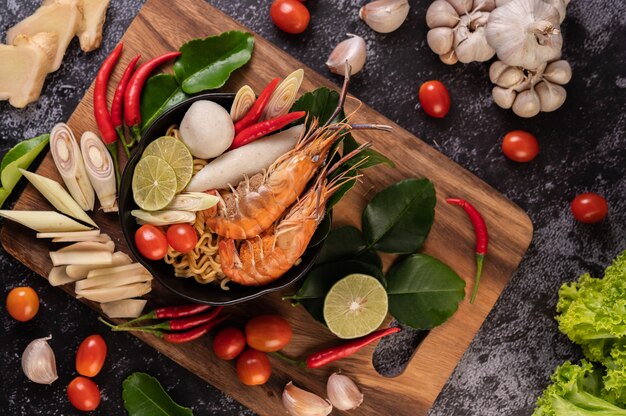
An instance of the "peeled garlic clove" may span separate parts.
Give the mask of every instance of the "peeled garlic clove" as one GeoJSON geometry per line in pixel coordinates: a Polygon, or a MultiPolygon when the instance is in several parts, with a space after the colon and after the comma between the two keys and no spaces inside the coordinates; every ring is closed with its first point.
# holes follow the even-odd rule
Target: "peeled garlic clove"
{"type": "Polygon", "coordinates": [[[360,406],[363,401],[363,395],[355,383],[348,377],[344,375],[336,373],[333,373],[329,378],[327,382],[327,394],[330,401],[334,407],[340,410],[350,410],[355,409],[360,406]]]}
{"type": "Polygon", "coordinates": [[[554,111],[562,106],[566,99],[567,93],[565,89],[559,85],[544,81],[539,83],[535,86],[535,90],[539,98],[541,111],[546,112],[554,111]]]}
{"type": "Polygon", "coordinates": [[[448,4],[449,2],[458,14],[459,16],[467,14],[473,10],[473,1],[475,0],[447,0],[448,4]]]}
{"type": "Polygon", "coordinates": [[[507,89],[496,86],[492,91],[492,96],[496,104],[500,107],[506,109],[510,109],[516,97],[516,92],[511,89],[507,89]]]}
{"type": "Polygon", "coordinates": [[[567,61],[563,60],[559,60],[550,63],[546,66],[543,78],[547,80],[558,84],[563,85],[567,84],[571,80],[572,74],[571,67],[567,61]]]}
{"type": "Polygon", "coordinates": [[[350,38],[340,42],[330,54],[326,63],[330,71],[336,74],[345,75],[345,62],[347,60],[351,68],[350,73],[352,75],[358,73],[364,66],[366,58],[366,45],[364,39],[359,36],[351,34],[347,34],[350,38]]]}
{"type": "Polygon", "coordinates": [[[41,384],[52,384],[58,377],[57,373],[55,356],[53,351],[47,342],[53,337],[49,336],[42,338],[36,339],[29,343],[22,355],[22,369],[27,378],[36,383],[41,384]]]}
{"type": "Polygon", "coordinates": [[[533,117],[539,113],[541,109],[541,105],[538,94],[532,89],[520,92],[516,97],[513,103],[512,108],[513,112],[517,115],[524,118],[528,118],[533,117]]]}
{"type": "Polygon", "coordinates": [[[448,53],[440,55],[440,60],[445,64],[449,65],[453,65],[457,63],[458,62],[458,58],[457,57],[454,49],[451,49],[448,53]]]}
{"type": "Polygon", "coordinates": [[[446,27],[453,28],[459,21],[459,15],[451,5],[451,4],[444,0],[436,0],[431,4],[427,10],[426,17],[427,26],[432,29],[438,27],[446,27]]]}
{"type": "Polygon", "coordinates": [[[363,6],[359,12],[359,17],[371,28],[375,31],[381,33],[389,33],[394,31],[399,28],[406,19],[410,8],[408,0],[377,0],[363,6]]]}
{"type": "Polygon", "coordinates": [[[438,27],[430,30],[427,34],[427,42],[431,50],[438,55],[442,55],[446,53],[452,49],[453,45],[454,35],[453,30],[447,27],[438,27]]]}
{"type": "Polygon", "coordinates": [[[297,387],[291,382],[289,382],[284,389],[282,397],[283,405],[291,416],[324,416],[330,414],[333,408],[332,404],[320,397],[312,393],[297,387]]]}

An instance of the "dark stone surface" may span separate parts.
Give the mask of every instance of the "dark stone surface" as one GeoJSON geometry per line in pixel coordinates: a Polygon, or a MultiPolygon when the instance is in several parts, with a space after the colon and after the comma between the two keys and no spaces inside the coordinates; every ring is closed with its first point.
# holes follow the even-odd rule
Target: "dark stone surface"
{"type": "MultiPolygon", "coordinates": [[[[334,45],[350,32],[366,38],[369,60],[363,72],[354,78],[351,92],[489,183],[527,211],[535,224],[535,236],[530,250],[433,407],[430,415],[525,415],[531,412],[536,396],[543,390],[554,367],[566,359],[579,357],[579,351],[559,332],[553,317],[559,284],[587,271],[598,276],[614,256],[626,248],[626,186],[625,171],[626,3],[607,0],[573,1],[562,27],[565,41],[563,56],[571,62],[574,72],[566,104],[556,112],[524,120],[496,107],[491,100],[487,64],[444,66],[426,45],[424,16],[429,1],[411,1],[412,8],[407,22],[397,32],[382,36],[371,31],[355,17],[362,0],[308,1],[313,21],[306,34],[293,37],[279,32],[268,19],[269,2],[214,0],[210,2],[281,47],[317,71],[328,75],[323,62],[334,45]],[[542,149],[535,162],[523,166],[506,160],[499,149],[503,134],[518,127],[535,133],[542,149]],[[418,107],[417,90],[421,82],[437,78],[449,86],[454,108],[444,120],[430,119],[418,107]],[[592,190],[607,197],[611,215],[603,224],[592,226],[575,223],[567,207],[575,194],[592,190]]],[[[38,318],[22,325],[0,312],[2,367],[0,382],[0,413],[15,415],[66,415],[75,413],[65,397],[65,387],[74,375],[74,353],[83,337],[101,331],[94,312],[48,284],[7,255],[0,253],[4,298],[11,287],[30,284],[43,300],[38,318]],[[20,354],[30,340],[51,334],[61,378],[50,387],[27,382],[20,369],[20,354]]],[[[135,0],[112,1],[104,34],[104,46],[85,56],[74,39],[59,71],[48,76],[41,99],[24,110],[14,110],[5,102],[0,103],[0,150],[2,154],[18,141],[47,131],[57,122],[66,120],[80,100],[101,63],[125,31],[142,3],[135,0]]],[[[197,415],[245,415],[251,412],[131,336],[103,332],[111,357],[96,381],[102,389],[103,403],[95,414],[122,415],[121,380],[134,371],[145,371],[157,377],[176,401],[191,407],[197,415]]],[[[36,9],[38,1],[0,0],[0,33],[36,9]]],[[[388,345],[381,355],[383,361],[397,349],[407,351],[406,345],[388,345]]],[[[396,372],[398,363],[390,363],[385,371],[396,372]]],[[[14,201],[20,187],[6,205],[14,201]]]]}

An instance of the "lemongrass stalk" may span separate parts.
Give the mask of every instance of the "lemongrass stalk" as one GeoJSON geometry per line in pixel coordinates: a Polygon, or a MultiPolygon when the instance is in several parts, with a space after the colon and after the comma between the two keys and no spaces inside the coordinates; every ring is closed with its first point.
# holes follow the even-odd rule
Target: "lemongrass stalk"
{"type": "Polygon", "coordinates": [[[76,280],[68,276],[66,272],[66,266],[58,266],[52,268],[48,276],[49,283],[53,286],[58,286],[73,282],[76,280]]]}
{"type": "Polygon", "coordinates": [[[75,289],[77,291],[81,290],[101,288],[110,288],[151,281],[153,278],[151,274],[144,271],[145,272],[117,274],[110,276],[108,275],[85,279],[76,282],[75,289]]]}
{"type": "Polygon", "coordinates": [[[87,242],[95,242],[104,243],[112,241],[108,234],[101,234],[97,236],[73,237],[56,237],[51,240],[52,243],[64,243],[87,242]]]}
{"type": "Polygon", "coordinates": [[[90,265],[111,264],[112,260],[112,254],[107,251],[58,251],[49,253],[51,259],[54,266],[70,265],[77,264],[90,265]]]}
{"type": "Polygon", "coordinates": [[[92,279],[98,277],[105,277],[107,276],[112,277],[120,275],[134,274],[149,273],[141,264],[137,263],[132,263],[127,265],[123,265],[92,270],[87,274],[87,279],[92,279]]]}
{"type": "Polygon", "coordinates": [[[100,288],[80,290],[76,291],[77,295],[96,302],[103,303],[111,302],[141,296],[151,291],[151,282],[148,282],[142,283],[138,283],[110,288],[100,288]]]}
{"type": "Polygon", "coordinates": [[[85,241],[87,242],[77,242],[73,244],[69,245],[57,250],[59,252],[84,252],[105,251],[113,253],[115,249],[115,245],[113,241],[108,241],[103,243],[97,242],[85,241]]]}
{"type": "Polygon", "coordinates": [[[40,239],[45,238],[83,238],[98,237],[100,234],[100,230],[94,230],[83,231],[71,232],[48,232],[42,233],[44,232],[37,233],[36,237],[40,239]]]}
{"type": "Polygon", "coordinates": [[[83,279],[87,277],[90,272],[95,270],[131,264],[133,260],[126,254],[120,251],[113,253],[112,257],[112,261],[110,264],[98,265],[67,265],[66,272],[69,277],[75,280],[83,279]]]}
{"type": "Polygon", "coordinates": [[[260,118],[260,121],[272,119],[288,113],[296,100],[304,75],[304,71],[302,69],[298,69],[289,75],[277,86],[265,108],[260,118]]]}
{"type": "Polygon", "coordinates": [[[252,106],[256,100],[256,96],[254,92],[250,86],[246,85],[239,89],[234,99],[233,103],[231,107],[230,114],[234,122],[238,121],[245,116],[252,106]]]}
{"type": "Polygon", "coordinates": [[[55,211],[27,211],[5,210],[0,210],[0,217],[2,217],[19,223],[40,233],[64,232],[85,231],[90,230],[90,227],[82,224],[66,216],[55,211]]]}
{"type": "Polygon", "coordinates": [[[148,300],[140,299],[125,299],[122,300],[104,303],[100,305],[104,313],[110,318],[135,318],[140,316],[148,300]]]}
{"type": "Polygon", "coordinates": [[[138,224],[149,224],[157,226],[161,226],[180,223],[193,223],[196,218],[196,213],[185,211],[175,211],[171,210],[165,211],[156,211],[132,210],[131,215],[135,217],[138,224]]]}
{"type": "Polygon", "coordinates": [[[118,212],[116,196],[116,179],[114,162],[107,148],[97,135],[87,130],[81,137],[81,145],[82,154],[88,176],[100,202],[102,208],[104,212],[118,212]]]}
{"type": "Polygon", "coordinates": [[[201,192],[185,192],[175,196],[173,200],[165,208],[165,210],[182,211],[200,211],[208,209],[216,205],[220,200],[217,196],[201,192]]]}

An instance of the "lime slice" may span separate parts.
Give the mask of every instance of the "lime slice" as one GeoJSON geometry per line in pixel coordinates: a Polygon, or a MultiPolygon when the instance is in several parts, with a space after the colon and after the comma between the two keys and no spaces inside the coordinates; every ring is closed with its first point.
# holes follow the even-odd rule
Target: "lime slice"
{"type": "Polygon", "coordinates": [[[335,283],[327,294],[324,303],[323,314],[329,329],[340,338],[349,339],[364,336],[376,330],[382,323],[386,316],[388,309],[388,300],[386,291],[380,282],[374,277],[363,274],[351,274],[335,283]]]}
{"type": "Polygon", "coordinates": [[[180,192],[188,185],[193,173],[193,158],[187,146],[181,141],[171,136],[164,136],[155,140],[148,145],[142,154],[142,158],[148,156],[154,156],[162,159],[172,167],[175,173],[177,182],[176,187],[176,193],[180,192]]]}
{"type": "Polygon", "coordinates": [[[176,193],[176,186],[177,182],[175,173],[173,169],[167,162],[160,158],[153,156],[146,156],[139,161],[136,166],[133,174],[132,187],[134,199],[138,206],[145,210],[151,211],[158,210],[163,208],[172,201],[176,193]]]}

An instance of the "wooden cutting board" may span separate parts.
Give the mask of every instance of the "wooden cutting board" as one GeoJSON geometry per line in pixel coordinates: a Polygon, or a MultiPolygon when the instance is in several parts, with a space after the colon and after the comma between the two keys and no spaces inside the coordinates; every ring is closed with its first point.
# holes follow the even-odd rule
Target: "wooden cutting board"
{"type": "MultiPolygon", "coordinates": [[[[138,337],[192,372],[262,415],[284,414],[280,398],[284,386],[289,380],[324,397],[326,377],[338,369],[354,378],[364,392],[365,400],[358,413],[365,415],[423,415],[429,409],[522,258],[532,238],[532,223],[523,211],[479,179],[368,106],[363,104],[353,122],[372,122],[393,125],[394,133],[357,133],[358,141],[372,140],[376,148],[395,161],[397,168],[379,168],[367,170],[363,180],[335,209],[335,223],[358,225],[361,210],[374,193],[388,185],[404,178],[424,176],[434,181],[438,201],[434,223],[424,251],[451,265],[467,282],[466,291],[470,294],[474,270],[474,238],[472,228],[463,210],[444,203],[445,197],[454,196],[470,199],[485,216],[491,239],[479,294],[473,306],[465,300],[455,315],[443,325],[431,331],[419,346],[405,372],[397,377],[387,379],[379,375],[371,365],[372,346],[327,368],[307,371],[290,366],[272,358],[273,374],[267,385],[251,388],[238,383],[233,363],[220,361],[212,354],[209,337],[181,345],[171,345],[149,335],[137,334],[138,337]]],[[[248,30],[201,0],[186,1],[148,0],[122,39],[125,45],[121,64],[116,69],[109,90],[110,98],[124,66],[139,52],[146,58],[179,48],[186,41],[235,29],[248,30]]],[[[337,87],[264,39],[256,35],[253,59],[246,67],[235,72],[222,91],[233,92],[247,83],[258,93],[275,75],[283,77],[298,68],[306,69],[302,91],[310,91],[320,86],[337,87]]],[[[303,310],[280,300],[281,294],[273,294],[243,305],[229,308],[237,322],[244,322],[250,311],[279,313],[287,317],[294,327],[294,339],[284,352],[290,356],[303,357],[319,348],[337,344],[337,339],[303,310]]],[[[35,239],[34,233],[14,223],[6,222],[1,235],[2,244],[8,252],[44,278],[52,267],[48,253],[51,243],[35,239]]],[[[68,122],[78,138],[86,130],[96,131],[92,106],[92,85],[68,122]]],[[[128,252],[116,216],[98,211],[92,214],[101,229],[112,237],[119,249],[128,252]]],[[[44,210],[52,208],[30,184],[16,203],[16,210],[44,210]]],[[[155,306],[180,302],[155,281],[149,298],[155,306]]],[[[38,168],[37,173],[61,181],[49,153],[38,168]]],[[[355,106],[356,100],[348,100],[347,113],[355,106]]],[[[70,285],[62,288],[73,295],[70,285]]],[[[85,302],[98,311],[97,304],[85,302]]]]}

